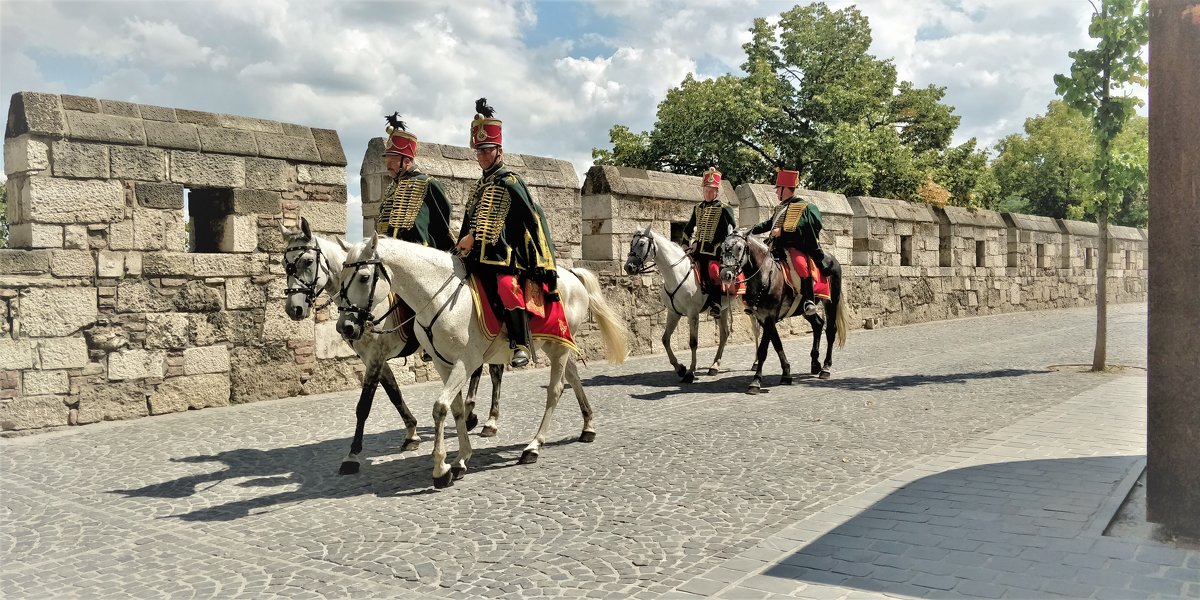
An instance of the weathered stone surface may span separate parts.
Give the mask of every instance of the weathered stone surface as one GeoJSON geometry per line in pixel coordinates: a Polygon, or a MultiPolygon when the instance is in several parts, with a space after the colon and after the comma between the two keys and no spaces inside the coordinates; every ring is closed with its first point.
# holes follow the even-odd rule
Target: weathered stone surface
{"type": "Polygon", "coordinates": [[[0,336],[0,370],[15,370],[32,368],[34,363],[33,341],[26,339],[14,340],[8,336],[0,336]]]}
{"type": "Polygon", "coordinates": [[[336,330],[336,320],[329,320],[315,324],[315,355],[320,360],[332,358],[343,358],[357,356],[354,351],[336,330]]]}
{"type": "Polygon", "coordinates": [[[100,326],[90,327],[83,332],[89,348],[108,352],[112,352],[128,346],[129,341],[127,333],[122,327],[105,324],[100,326]]]}
{"type": "Polygon", "coordinates": [[[86,339],[80,335],[71,337],[39,340],[37,344],[40,358],[40,368],[45,369],[65,369],[82,368],[86,366],[88,361],[88,349],[86,339]]]}
{"type": "Polygon", "coordinates": [[[221,310],[221,295],[219,291],[198,280],[192,280],[182,287],[175,295],[173,299],[173,305],[176,310],[183,312],[213,312],[221,310]]]}
{"type": "Polygon", "coordinates": [[[309,128],[305,126],[289,123],[281,123],[282,131],[284,135],[296,137],[311,138],[312,134],[309,128]]]}
{"type": "Polygon", "coordinates": [[[125,274],[131,277],[137,277],[142,275],[142,253],[134,252],[125,256],[124,264],[125,274]]]}
{"type": "Polygon", "coordinates": [[[336,130],[326,129],[312,128],[312,134],[321,158],[321,162],[339,166],[346,166],[347,160],[338,135],[336,130]]]}
{"type": "Polygon", "coordinates": [[[59,177],[88,178],[109,178],[109,161],[108,146],[101,144],[86,144],[60,140],[53,143],[51,149],[51,162],[53,175],[59,177]]]}
{"type": "Polygon", "coordinates": [[[231,156],[172,151],[170,157],[170,181],[190,186],[225,188],[245,187],[245,164],[243,158],[231,156]]]}
{"type": "Polygon", "coordinates": [[[362,369],[360,361],[336,360],[318,361],[314,366],[311,374],[303,385],[303,393],[307,395],[326,393],[361,387],[362,383],[362,369]]]}
{"type": "Polygon", "coordinates": [[[65,94],[61,96],[61,101],[64,109],[71,110],[77,110],[83,112],[100,113],[100,101],[96,98],[65,94]]]}
{"type": "Polygon", "coordinates": [[[231,215],[225,218],[221,231],[223,235],[217,246],[221,252],[230,252],[234,253],[253,252],[257,249],[258,243],[257,236],[258,232],[257,217],[253,215],[231,215]]]}
{"type": "Polygon", "coordinates": [[[140,104],[139,108],[142,118],[146,120],[169,122],[177,122],[175,109],[171,108],[152,105],[140,104]]]}
{"type": "Polygon", "coordinates": [[[148,416],[147,394],[141,382],[119,382],[101,385],[89,386],[81,390],[79,394],[71,399],[78,402],[78,424],[86,424],[104,421],[129,419],[148,416]]]}
{"type": "Polygon", "coordinates": [[[133,220],[124,220],[109,225],[108,229],[107,244],[109,249],[116,250],[129,250],[133,249],[134,234],[133,220]]]}
{"type": "Polygon", "coordinates": [[[266,272],[267,256],[258,252],[251,254],[233,254],[229,255],[217,254],[194,254],[194,275],[202,277],[242,276],[262,274],[266,272]]]}
{"type": "Polygon", "coordinates": [[[346,186],[346,170],[342,167],[330,166],[308,165],[302,164],[297,166],[297,179],[299,183],[305,183],[346,186]]]}
{"type": "Polygon", "coordinates": [[[34,337],[59,337],[73,334],[81,328],[95,322],[97,315],[97,301],[96,290],[92,288],[31,288],[20,298],[21,330],[22,334],[34,337]]]}
{"type": "Polygon", "coordinates": [[[60,394],[68,394],[70,387],[66,370],[28,370],[23,372],[22,381],[22,394],[26,396],[60,394]]]}
{"type": "Polygon", "coordinates": [[[63,247],[69,249],[89,249],[89,237],[87,227],[83,225],[67,225],[63,227],[63,247]]]}
{"type": "Polygon", "coordinates": [[[256,132],[254,135],[257,143],[260,156],[267,157],[312,162],[320,162],[321,158],[314,141],[310,139],[306,139],[270,133],[256,132]]]}
{"type": "Polygon", "coordinates": [[[269,342],[280,342],[297,339],[312,340],[315,335],[315,325],[313,320],[293,321],[283,313],[282,304],[275,306],[270,306],[267,311],[263,329],[263,340],[269,342]]]}
{"type": "Polygon", "coordinates": [[[108,380],[124,380],[148,378],[160,378],[164,376],[166,352],[135,349],[111,353],[108,357],[108,380]]]}
{"type": "Polygon", "coordinates": [[[24,396],[0,403],[0,429],[5,431],[42,428],[67,425],[68,410],[61,396],[51,395],[49,396],[24,396]]]}
{"type": "Polygon", "coordinates": [[[184,349],[184,373],[190,375],[228,372],[230,368],[229,351],[227,346],[223,344],[194,348],[184,349]]]}
{"type": "Polygon", "coordinates": [[[344,234],[346,231],[346,208],[344,204],[328,202],[301,201],[295,213],[291,214],[297,221],[301,216],[307,219],[314,232],[344,234]]]}
{"type": "MultiPolygon", "coordinates": [[[[60,248],[65,245],[63,226],[57,225],[46,225],[34,223],[25,223],[10,226],[8,243],[11,248],[21,249],[60,248]]],[[[10,272],[4,265],[6,259],[0,257],[0,272],[10,272]]],[[[6,260],[14,260],[12,257],[6,260]]],[[[1,248],[0,252],[5,252],[1,248]]]]}
{"type": "Polygon", "coordinates": [[[47,250],[0,249],[0,273],[7,274],[32,274],[49,272],[51,251],[47,250]]]}
{"type": "Polygon", "coordinates": [[[248,131],[282,134],[283,130],[280,122],[235,115],[216,114],[217,123],[222,127],[247,130],[248,131]]]}
{"type": "Polygon", "coordinates": [[[200,126],[199,130],[200,148],[202,152],[207,152],[253,156],[257,156],[258,152],[257,143],[252,132],[243,130],[215,127],[200,126]]]}
{"type": "Polygon", "coordinates": [[[32,138],[29,134],[7,139],[4,143],[4,157],[5,173],[10,178],[20,173],[29,173],[43,171],[49,168],[49,148],[47,144],[32,138]]]}
{"type": "Polygon", "coordinates": [[[281,191],[287,189],[296,182],[296,168],[281,160],[260,158],[247,158],[245,159],[246,181],[246,187],[255,189],[281,191]]]}
{"type": "Polygon", "coordinates": [[[66,136],[67,126],[61,101],[58,95],[33,92],[20,92],[13,95],[9,107],[9,112],[5,137],[14,137],[29,133],[61,138],[66,136]]]}
{"type": "Polygon", "coordinates": [[[157,182],[166,180],[167,168],[167,153],[163,149],[155,148],[128,146],[112,146],[110,150],[112,178],[157,182]]]}
{"type": "Polygon", "coordinates": [[[141,281],[123,280],[117,284],[117,312],[122,313],[165,312],[173,309],[172,294],[165,294],[157,287],[153,285],[148,281],[141,281]]]}
{"type": "Polygon", "coordinates": [[[174,377],[166,380],[155,389],[149,396],[150,413],[155,415],[216,406],[228,406],[230,402],[230,378],[223,374],[211,374],[174,377]]]}
{"type": "Polygon", "coordinates": [[[149,252],[142,255],[142,273],[148,276],[172,276],[189,275],[193,273],[194,267],[193,257],[197,255],[181,252],[149,252]]]}
{"type": "Polygon", "coordinates": [[[67,112],[67,118],[73,140],[94,141],[110,143],[145,145],[146,139],[142,119],[137,119],[117,116],[74,112],[67,112]]]}
{"type": "Polygon", "coordinates": [[[100,113],[105,114],[140,119],[141,115],[138,105],[134,103],[112,100],[108,100],[100,99],[100,113]]]}
{"type": "Polygon", "coordinates": [[[177,108],[175,112],[179,122],[196,123],[196,124],[212,126],[220,126],[218,115],[211,113],[177,108]]]}
{"type": "Polygon", "coordinates": [[[282,344],[272,344],[260,348],[242,347],[233,349],[231,353],[231,381],[233,388],[232,403],[240,403],[293,396],[303,391],[300,382],[301,371],[287,347],[282,344]]]}
{"type": "Polygon", "coordinates": [[[256,285],[247,277],[235,277],[225,280],[225,305],[227,310],[237,310],[264,306],[265,297],[262,287],[256,285]]]}
{"type": "Polygon", "coordinates": [[[63,277],[91,277],[96,275],[96,262],[92,253],[87,250],[52,250],[50,263],[52,275],[63,277]]]}
{"type": "Polygon", "coordinates": [[[244,215],[278,215],[281,211],[281,197],[279,192],[254,189],[235,189],[232,193],[232,210],[235,214],[244,215]]]}
{"type": "Polygon", "coordinates": [[[144,121],[147,145],[156,147],[186,150],[202,150],[197,132],[197,126],[193,124],[152,121],[144,121]]]}
{"type": "Polygon", "coordinates": [[[135,196],[139,205],[146,208],[182,210],[184,205],[183,186],[174,184],[138,183],[135,187],[135,196]]]}
{"type": "Polygon", "coordinates": [[[158,349],[181,349],[189,346],[189,322],[187,316],[179,313],[148,313],[146,317],[145,343],[147,348],[158,349]]]}
{"type": "Polygon", "coordinates": [[[36,177],[27,182],[26,191],[29,195],[29,216],[31,220],[47,223],[97,223],[117,221],[124,217],[125,201],[123,190],[119,182],[112,181],[56,179],[36,177]]]}
{"type": "Polygon", "coordinates": [[[187,249],[187,236],[186,225],[183,213],[177,210],[146,208],[137,207],[133,209],[134,239],[133,249],[147,251],[161,250],[172,251],[182,251],[187,249]]]}

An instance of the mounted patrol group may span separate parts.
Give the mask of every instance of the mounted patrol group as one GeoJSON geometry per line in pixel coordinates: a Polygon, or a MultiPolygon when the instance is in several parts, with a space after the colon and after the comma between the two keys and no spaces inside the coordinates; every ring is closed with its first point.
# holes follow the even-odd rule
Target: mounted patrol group
{"type": "MultiPolygon", "coordinates": [[[[603,298],[596,274],[581,268],[558,269],[550,223],[521,176],[504,165],[502,122],[484,98],[478,99],[469,139],[482,173],[469,196],[458,232],[451,232],[451,206],[442,182],[417,170],[418,140],[396,113],[387,118],[384,158],[391,182],[384,193],[374,235],[355,245],[315,235],[305,220],[283,232],[288,242],[283,258],[288,280],[285,310],[293,320],[307,319],[314,309],[332,304],[338,307],[337,330],[362,359],[366,369],[358,406],[356,432],[340,471],[346,475],[359,471],[364,427],[377,386],[381,383],[407,426],[404,450],[415,450],[422,441],[386,360],[419,353],[437,369],[444,385],[434,405],[433,485],[445,488],[466,474],[472,450],[468,432],[476,427],[475,392],[485,364],[492,379],[491,411],[480,435],[488,438],[498,431],[500,389],[504,368],[528,366],[536,344],[549,360],[550,381],[542,424],[521,455],[520,463],[535,462],[544,445],[563,383],[570,383],[584,418],[580,441],[594,441],[592,411],[575,366],[578,352],[573,336],[590,316],[597,324],[609,363],[624,361],[628,328],[603,298]],[[446,416],[454,417],[459,446],[454,462],[449,464],[442,434],[446,416]]],[[[719,325],[722,339],[709,374],[717,374],[735,308],[752,315],[758,346],[749,393],[758,393],[767,348],[774,345],[782,368],[781,384],[791,383],[791,372],[775,325],[781,319],[798,314],[813,324],[812,374],[829,378],[833,342],[845,343],[845,308],[839,263],[817,245],[822,227],[820,208],[795,194],[800,185],[798,171],[778,170],[774,187],[779,203],[769,219],[739,230],[732,209],[718,200],[722,174],[713,166],[702,176],[700,196],[678,244],[649,227],[634,234],[625,266],[626,273],[660,272],[663,280],[662,295],[668,318],[663,343],[672,365],[685,382],[694,380],[699,315],[710,312],[719,325]],[[679,320],[689,319],[691,362],[686,367],[673,354],[669,339],[679,320]],[[825,360],[819,362],[819,342],[823,332],[828,342],[825,360]]]]}

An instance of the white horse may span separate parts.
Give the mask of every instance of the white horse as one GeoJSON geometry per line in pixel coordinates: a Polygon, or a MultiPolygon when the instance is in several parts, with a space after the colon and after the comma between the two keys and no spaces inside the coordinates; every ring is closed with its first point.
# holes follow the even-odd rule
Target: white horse
{"type": "MultiPolygon", "coordinates": [[[[341,288],[341,277],[347,249],[340,238],[335,242],[313,234],[308,221],[302,217],[299,229],[289,230],[279,225],[287,245],[283,257],[288,287],[285,293],[285,311],[292,320],[300,321],[309,318],[318,297],[324,292],[330,297],[326,304],[333,301],[341,288]]],[[[417,346],[414,340],[407,344],[397,331],[380,334],[372,332],[351,342],[351,347],[366,365],[361,393],[356,409],[357,422],[350,452],[339,467],[340,475],[359,473],[365,423],[370,412],[377,385],[382,384],[389,398],[400,414],[406,426],[406,438],[400,451],[416,450],[422,440],[416,430],[417,422],[406,405],[392,371],[387,363],[389,359],[412,354],[417,346]]],[[[490,366],[492,385],[492,404],[489,419],[481,433],[484,437],[495,436],[499,414],[498,398],[503,372],[503,364],[490,366]]],[[[468,398],[468,425],[472,430],[477,422],[474,412],[474,399],[481,371],[477,371],[472,375],[468,398]]],[[[376,292],[375,302],[382,312],[387,310],[387,290],[382,288],[376,292]]]]}
{"type": "MultiPolygon", "coordinates": [[[[697,357],[699,316],[703,311],[707,296],[693,275],[694,263],[681,247],[655,231],[648,225],[644,230],[634,232],[624,269],[627,274],[645,273],[655,266],[662,277],[661,299],[667,311],[667,320],[662,339],[662,344],[675,371],[687,383],[694,382],[697,357]],[[686,367],[678,361],[671,347],[671,337],[679,322],[685,316],[688,320],[691,363],[686,367]]],[[[732,324],[732,296],[724,295],[720,303],[720,313],[717,322],[719,333],[719,343],[714,360],[708,371],[709,376],[720,373],[720,364],[732,324]]]]}
{"type": "MultiPolygon", "coordinates": [[[[450,254],[402,241],[374,236],[350,248],[346,263],[347,277],[342,291],[346,305],[370,310],[378,301],[371,292],[377,287],[388,287],[415,310],[415,333],[429,352],[445,386],[434,405],[433,479],[435,488],[445,488],[465,474],[472,451],[468,430],[460,409],[466,376],[484,363],[496,364],[511,361],[512,352],[503,333],[489,342],[477,318],[464,263],[450,254]],[[457,459],[452,468],[448,463],[443,433],[446,414],[453,409],[459,445],[457,459]]],[[[628,330],[603,298],[597,277],[586,269],[562,269],[558,271],[558,291],[570,329],[578,335],[589,313],[598,323],[608,361],[618,364],[625,360],[628,330]]],[[[544,415],[534,437],[525,448],[519,462],[525,464],[536,462],[550,427],[557,402],[563,390],[563,375],[573,388],[583,416],[582,442],[594,442],[593,416],[570,349],[558,343],[537,342],[551,363],[544,415]]],[[[346,339],[358,339],[364,327],[346,312],[338,320],[338,329],[346,339]]]]}

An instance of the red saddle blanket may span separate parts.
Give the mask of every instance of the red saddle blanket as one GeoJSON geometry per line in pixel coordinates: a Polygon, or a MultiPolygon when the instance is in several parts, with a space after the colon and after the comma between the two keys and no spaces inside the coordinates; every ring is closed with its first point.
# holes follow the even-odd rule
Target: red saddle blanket
{"type": "Polygon", "coordinates": [[[814,260],[805,253],[788,247],[787,251],[788,259],[781,267],[785,273],[785,280],[797,293],[800,289],[800,278],[812,275],[814,286],[814,296],[819,299],[829,301],[830,297],[829,283],[827,277],[822,273],[814,260]]]}
{"type": "MultiPolygon", "coordinates": [[[[561,344],[573,351],[578,352],[565,316],[565,311],[560,301],[545,302],[544,309],[544,316],[539,316],[535,310],[529,310],[531,335],[535,340],[546,341],[561,344]]],[[[486,338],[491,342],[500,332],[503,324],[487,300],[487,294],[481,288],[481,281],[472,274],[469,279],[471,293],[479,323],[486,338]]],[[[542,284],[543,295],[549,293],[544,284],[542,284]]]]}
{"type": "MultiPolygon", "coordinates": [[[[746,292],[744,275],[739,272],[736,283],[728,284],[721,279],[720,272],[720,264],[715,261],[707,262],[707,278],[712,288],[720,288],[725,295],[731,295],[744,296],[746,292]]],[[[701,267],[700,263],[697,262],[693,264],[692,272],[697,284],[703,289],[701,267]]]]}

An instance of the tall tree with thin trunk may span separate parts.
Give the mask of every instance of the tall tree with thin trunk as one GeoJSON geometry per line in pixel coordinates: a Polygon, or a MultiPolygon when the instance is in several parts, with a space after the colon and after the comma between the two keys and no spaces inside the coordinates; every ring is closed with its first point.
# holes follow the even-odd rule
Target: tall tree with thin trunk
{"type": "Polygon", "coordinates": [[[1081,111],[1091,119],[1092,132],[1097,144],[1096,181],[1098,206],[1096,212],[1099,229],[1099,264],[1097,270],[1097,324],[1092,371],[1102,371],[1106,363],[1107,303],[1107,278],[1110,212],[1119,199],[1117,186],[1113,176],[1113,141],[1134,114],[1141,101],[1127,93],[1132,85],[1145,85],[1148,66],[1142,58],[1142,51],[1148,40],[1148,16],[1146,4],[1140,0],[1100,0],[1100,6],[1093,5],[1093,12],[1088,34],[1099,41],[1094,50],[1080,49],[1068,54],[1073,60],[1070,76],[1054,75],[1057,92],[1062,95],[1067,104],[1081,111]]]}

